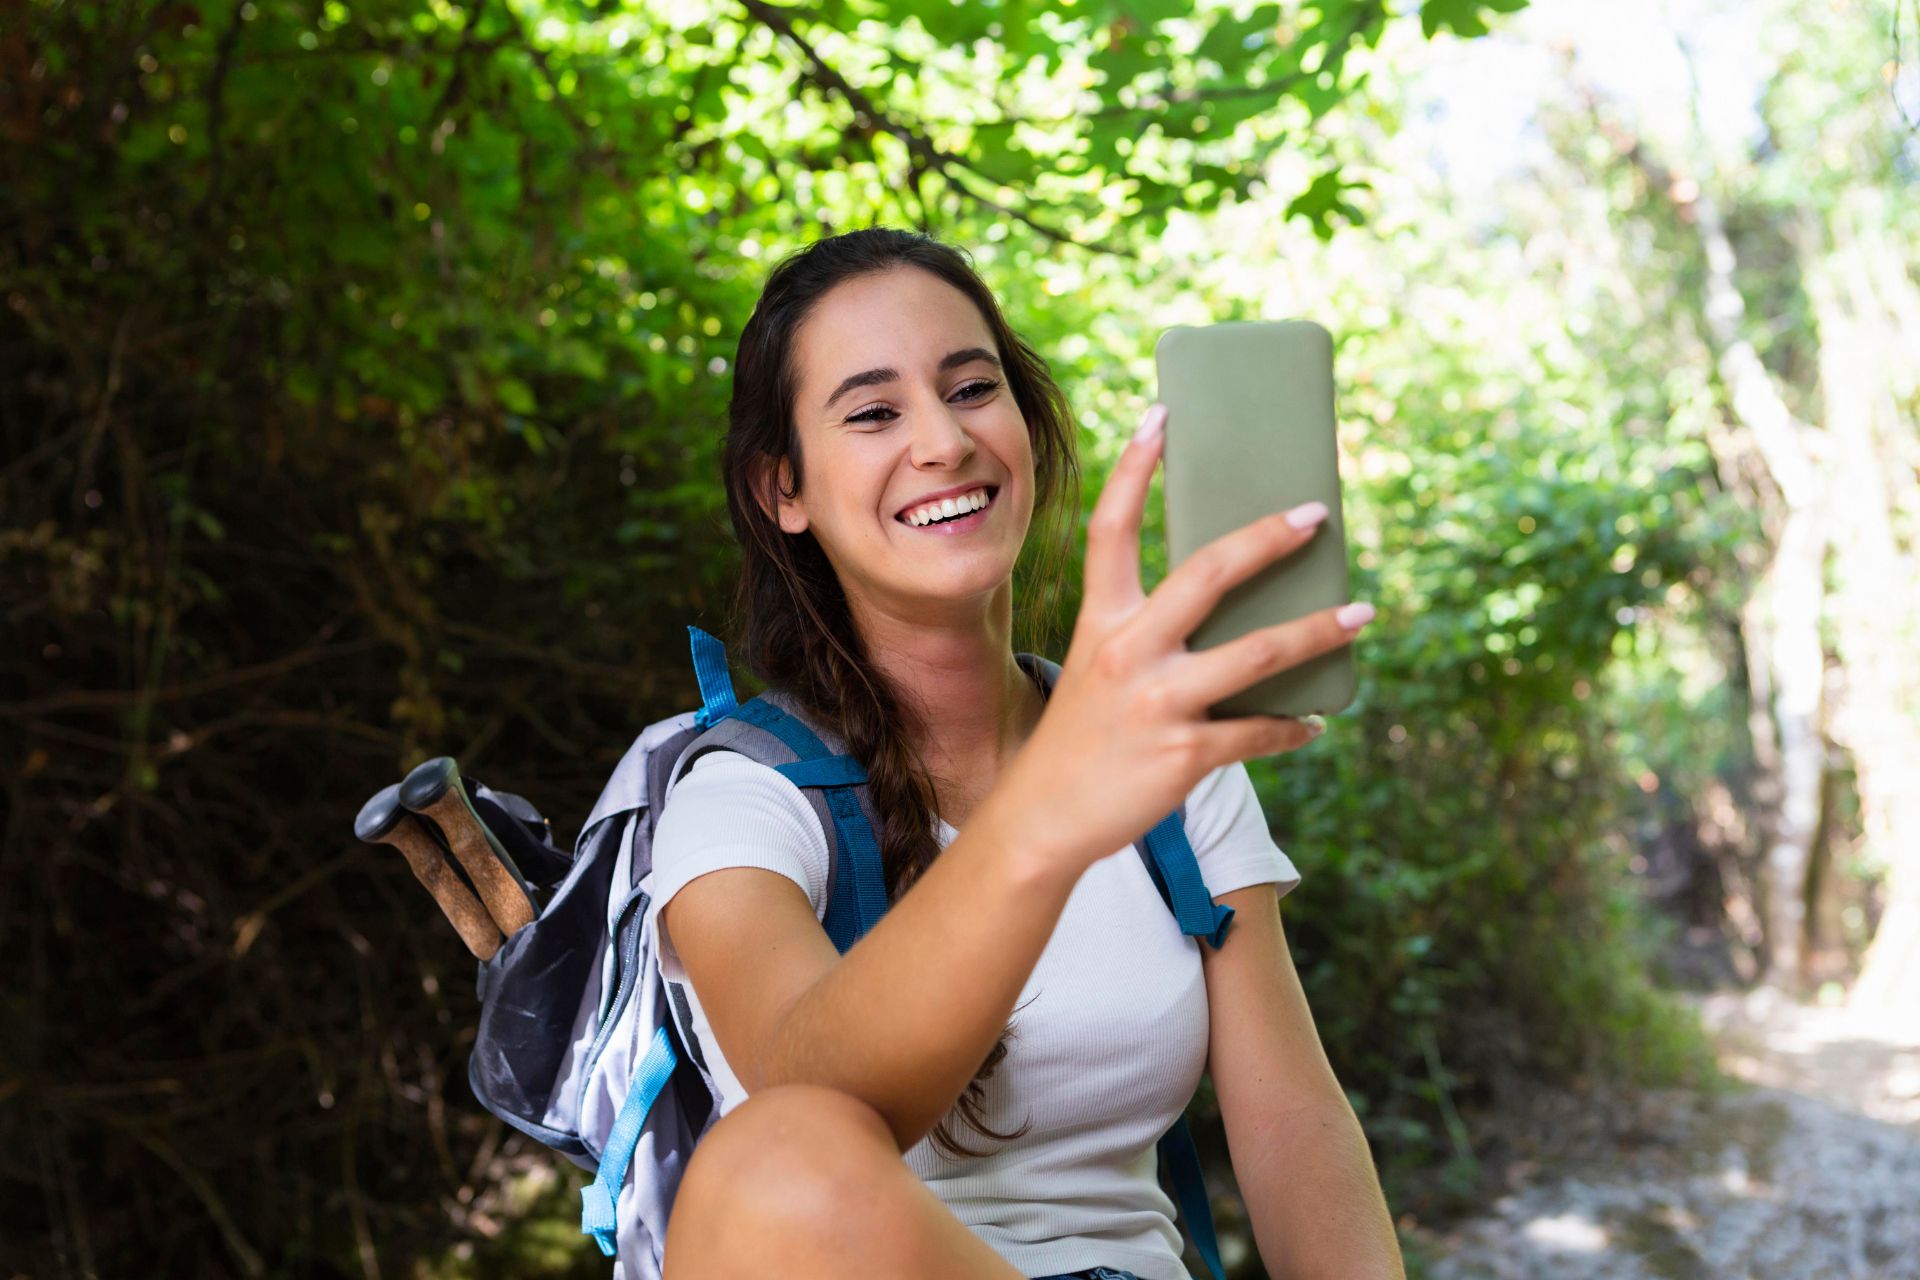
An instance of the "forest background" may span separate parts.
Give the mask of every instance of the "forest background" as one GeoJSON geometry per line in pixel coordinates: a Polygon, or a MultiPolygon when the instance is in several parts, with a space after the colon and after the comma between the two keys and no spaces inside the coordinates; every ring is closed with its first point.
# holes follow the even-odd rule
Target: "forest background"
{"type": "MultiPolygon", "coordinates": [[[[1296,966],[1403,1225],[1438,1223],[1483,1202],[1495,1176],[1481,1123],[1533,1090],[1712,1081],[1712,1054],[1676,992],[1760,983],[1885,1011],[1919,980],[1915,538],[1920,529],[1920,201],[1920,13],[1906,0],[1524,6],[1524,0],[1061,1],[825,0],[811,8],[650,0],[14,0],[0,7],[0,574],[7,626],[0,661],[0,1267],[33,1275],[597,1276],[606,1265],[577,1232],[579,1173],[484,1114],[466,1088],[474,968],[397,856],[352,839],[359,801],[432,754],[535,800],[568,838],[637,728],[693,704],[685,624],[724,633],[734,560],[716,468],[735,341],[769,266],[815,236],[875,223],[919,227],[966,248],[1074,401],[1088,505],[1152,391],[1151,345],[1169,324],[1310,315],[1335,331],[1354,594],[1382,609],[1360,646],[1361,697],[1311,749],[1252,766],[1277,839],[1305,873],[1285,909],[1296,966]]],[[[1194,1106],[1231,1273],[1258,1276],[1208,1090],[1194,1106]]],[[[1061,656],[1078,583],[1023,583],[1021,647],[1061,656]]],[[[1148,582],[1166,570],[1157,522],[1148,525],[1148,582]]]]}

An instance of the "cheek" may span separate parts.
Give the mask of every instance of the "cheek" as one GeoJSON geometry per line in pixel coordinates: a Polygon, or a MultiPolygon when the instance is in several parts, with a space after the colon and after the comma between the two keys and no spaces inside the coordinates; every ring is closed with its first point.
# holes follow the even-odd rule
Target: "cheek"
{"type": "Polygon", "coordinates": [[[1026,482],[1027,501],[1032,502],[1034,495],[1034,487],[1037,479],[1034,449],[1031,438],[1023,428],[1018,438],[1017,455],[1011,460],[1017,472],[1026,482]]]}
{"type": "Polygon", "coordinates": [[[1034,451],[1031,430],[1017,407],[1011,407],[1000,431],[1001,437],[1006,443],[1001,453],[1009,468],[1020,474],[1031,475],[1034,465],[1034,451]]]}

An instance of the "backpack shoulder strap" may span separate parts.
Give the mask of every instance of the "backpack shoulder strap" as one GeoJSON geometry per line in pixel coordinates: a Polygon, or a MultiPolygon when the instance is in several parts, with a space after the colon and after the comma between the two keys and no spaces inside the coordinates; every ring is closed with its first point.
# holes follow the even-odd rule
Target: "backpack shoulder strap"
{"type": "Polygon", "coordinates": [[[887,907],[885,885],[865,767],[846,752],[843,740],[810,720],[790,697],[773,689],[741,704],[734,695],[722,643],[697,627],[688,627],[703,700],[700,714],[711,725],[685,746],[666,781],[670,786],[701,753],[728,748],[781,772],[806,795],[820,819],[829,852],[828,904],[824,927],[842,955],[877,922],[887,907]]]}
{"type": "MultiPolygon", "coordinates": [[[[1206,940],[1216,950],[1222,945],[1234,914],[1233,908],[1213,903],[1184,830],[1184,803],[1134,843],[1156,887],[1185,934],[1206,940]]],[[[1032,653],[1018,653],[1015,660],[1034,677],[1044,695],[1049,697],[1061,671],[1059,665],[1032,653]]]]}

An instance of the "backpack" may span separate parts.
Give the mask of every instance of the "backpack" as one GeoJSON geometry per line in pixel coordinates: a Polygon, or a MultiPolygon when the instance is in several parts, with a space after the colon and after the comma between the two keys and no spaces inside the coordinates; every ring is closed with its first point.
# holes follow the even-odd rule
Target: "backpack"
{"type": "MultiPolygon", "coordinates": [[[[652,836],[671,784],[706,750],[733,750],[775,768],[799,786],[820,817],[830,853],[826,931],[842,955],[877,922],[888,904],[865,771],[836,737],[809,722],[778,690],[737,703],[721,642],[690,625],[692,657],[703,706],[646,726],[626,752],[590,813],[570,857],[553,846],[547,821],[520,797],[472,785],[473,807],[528,875],[542,908],[479,967],[480,1021],[467,1075],[474,1094],[491,1113],[595,1174],[583,1191],[582,1227],[615,1262],[615,1280],[660,1280],[668,1214],[692,1151],[716,1119],[715,1091],[682,985],[664,980],[643,924],[652,895],[652,836]]],[[[1184,807],[1170,814],[1135,844],[1158,890],[1185,932],[1219,947],[1234,912],[1211,901],[1184,833],[1184,807]]],[[[1214,1280],[1224,1280],[1202,1168],[1184,1116],[1157,1143],[1184,1224],[1214,1280]]],[[[1060,667],[1034,654],[1015,656],[1049,696],[1060,667]]]]}

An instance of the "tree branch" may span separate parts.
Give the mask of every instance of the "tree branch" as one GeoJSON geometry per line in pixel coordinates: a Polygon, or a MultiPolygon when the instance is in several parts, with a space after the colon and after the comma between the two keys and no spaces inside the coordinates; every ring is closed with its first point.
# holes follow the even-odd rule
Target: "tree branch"
{"type": "Polygon", "coordinates": [[[224,148],[221,131],[224,121],[224,87],[244,23],[242,12],[245,6],[237,3],[228,24],[218,42],[215,63],[206,88],[209,168],[207,183],[194,214],[195,221],[204,227],[217,196],[223,178],[224,148]]]}
{"type": "Polygon", "coordinates": [[[239,668],[189,682],[144,692],[139,690],[74,690],[30,701],[0,705],[0,718],[16,719],[65,710],[95,709],[117,711],[146,699],[155,702],[184,699],[285,674],[306,665],[385,646],[391,642],[374,636],[340,644],[304,649],[261,664],[239,668]]]}
{"type": "MultiPolygon", "coordinates": [[[[973,128],[1016,124],[1057,125],[1145,113],[1159,113],[1174,107],[1238,97],[1255,96],[1281,96],[1303,82],[1315,79],[1344,57],[1346,48],[1376,19],[1385,17],[1377,1],[1354,6],[1354,19],[1343,31],[1326,42],[1330,51],[1327,58],[1312,72],[1298,69],[1256,84],[1215,84],[1181,89],[1134,104],[1111,104],[1096,110],[1053,117],[1009,116],[990,121],[974,122],[973,128]]],[[[936,122],[957,125],[966,122],[936,122]]]]}
{"type": "Polygon", "coordinates": [[[761,0],[740,0],[750,15],[794,43],[810,65],[801,74],[824,91],[839,96],[854,109],[856,124],[867,129],[884,131],[899,139],[922,164],[924,171],[936,172],[964,196],[1026,225],[1041,235],[1057,242],[1122,257],[1134,256],[1124,249],[1103,241],[1083,241],[978,192],[958,177],[961,172],[970,172],[993,181],[964,158],[935,146],[923,133],[899,121],[829,65],[791,23],[789,11],[761,0]]]}

